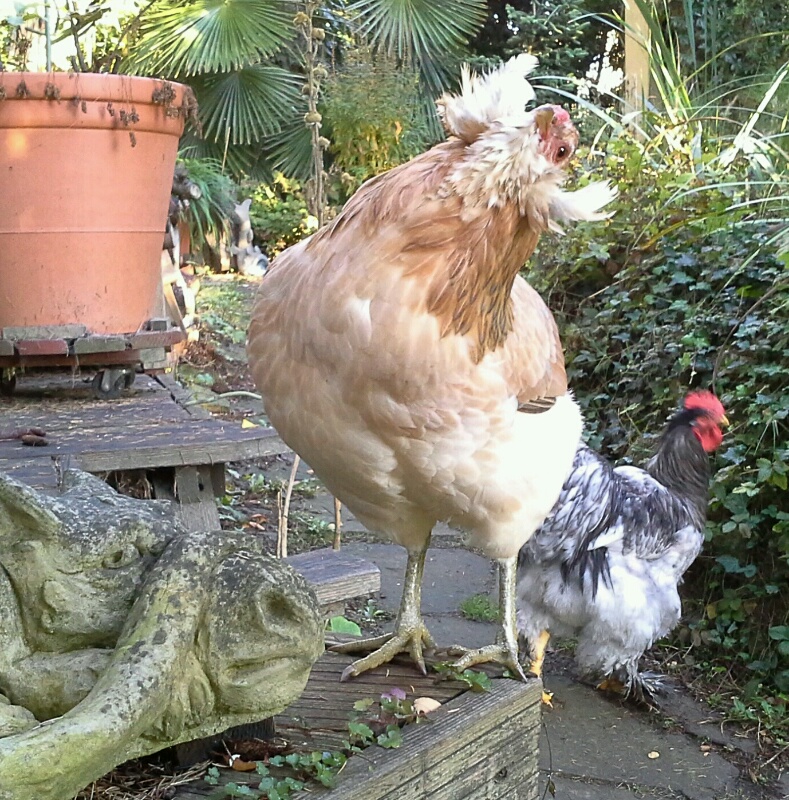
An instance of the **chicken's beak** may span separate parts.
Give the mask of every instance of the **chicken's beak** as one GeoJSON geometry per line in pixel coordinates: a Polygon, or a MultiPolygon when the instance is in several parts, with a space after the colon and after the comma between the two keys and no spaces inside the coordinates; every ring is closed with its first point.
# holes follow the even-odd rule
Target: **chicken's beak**
{"type": "Polygon", "coordinates": [[[730,423],[728,418],[725,414],[720,418],[720,422],[719,424],[723,427],[729,427],[730,423]]]}
{"type": "Polygon", "coordinates": [[[554,118],[554,110],[549,106],[536,109],[535,117],[536,125],[542,139],[546,138],[554,118]]]}

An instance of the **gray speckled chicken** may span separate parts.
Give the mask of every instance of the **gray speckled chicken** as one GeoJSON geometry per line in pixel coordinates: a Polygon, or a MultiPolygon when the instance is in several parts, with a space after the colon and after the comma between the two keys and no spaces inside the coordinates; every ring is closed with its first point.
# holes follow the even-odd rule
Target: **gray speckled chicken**
{"type": "Polygon", "coordinates": [[[576,660],[585,670],[607,675],[606,688],[621,682],[626,693],[641,699],[654,693],[660,683],[638,672],[638,660],[654,641],[667,634],[679,622],[681,606],[677,588],[682,576],[702,548],[710,472],[708,455],[722,443],[721,424],[728,424],[722,404],[711,392],[695,391],[686,396],[682,408],[671,418],[656,452],[644,469],[629,466],[615,467],[584,444],[578,448],[571,472],[551,513],[519,554],[517,615],[519,634],[529,642],[532,672],[540,676],[546,647],[551,635],[578,637],[576,660]]]}

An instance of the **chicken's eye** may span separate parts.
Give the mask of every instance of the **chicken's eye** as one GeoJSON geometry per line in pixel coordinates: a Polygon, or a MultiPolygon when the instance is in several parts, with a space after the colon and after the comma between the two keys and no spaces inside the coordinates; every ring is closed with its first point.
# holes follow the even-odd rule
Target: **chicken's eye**
{"type": "Polygon", "coordinates": [[[564,146],[560,146],[557,151],[557,157],[561,159],[562,158],[563,158],[567,155],[568,149],[568,148],[564,146]]]}

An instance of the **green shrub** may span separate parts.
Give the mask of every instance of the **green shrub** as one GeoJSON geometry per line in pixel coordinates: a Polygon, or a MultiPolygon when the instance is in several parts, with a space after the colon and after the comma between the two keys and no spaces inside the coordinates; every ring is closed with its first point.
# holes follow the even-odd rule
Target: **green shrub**
{"type": "Polygon", "coordinates": [[[427,149],[434,143],[433,132],[428,120],[428,113],[433,114],[432,101],[428,110],[418,73],[399,68],[382,59],[372,60],[363,50],[356,58],[331,75],[326,82],[323,109],[328,135],[331,142],[330,151],[335,167],[352,179],[345,189],[349,194],[366,179],[406,161],[427,149]]]}
{"type": "Polygon", "coordinates": [[[250,218],[256,243],[272,258],[287,247],[297,242],[317,229],[317,219],[309,214],[305,198],[298,182],[286,178],[278,172],[271,183],[261,183],[255,186],[251,194],[250,218]]]}
{"type": "MultiPolygon", "coordinates": [[[[789,507],[786,490],[789,466],[789,258],[776,253],[775,220],[760,220],[745,201],[754,199],[759,188],[748,183],[753,171],[745,161],[723,180],[710,169],[710,176],[698,175],[680,149],[657,160],[645,146],[623,137],[608,141],[605,165],[622,192],[609,222],[579,227],[561,239],[544,239],[529,279],[546,297],[560,324],[570,383],[584,409],[588,441],[611,458],[644,463],[668,417],[690,387],[714,385],[733,423],[716,458],[705,552],[692,570],[684,592],[695,615],[695,640],[712,650],[712,655],[744,668],[739,674],[765,681],[781,692],[789,692],[789,645],[783,634],[789,619],[789,507]]],[[[703,163],[712,164],[711,156],[702,154],[703,163]]]]}
{"type": "Polygon", "coordinates": [[[183,217],[189,225],[192,247],[195,253],[210,242],[214,243],[229,235],[231,220],[238,194],[238,186],[223,170],[220,162],[207,158],[179,158],[179,165],[186,170],[189,180],[200,188],[201,197],[189,200],[189,207],[183,217]]]}

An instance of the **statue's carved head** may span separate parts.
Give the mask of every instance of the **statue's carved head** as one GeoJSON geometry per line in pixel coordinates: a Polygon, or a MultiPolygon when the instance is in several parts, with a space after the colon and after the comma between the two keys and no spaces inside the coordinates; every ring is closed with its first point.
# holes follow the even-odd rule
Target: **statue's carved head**
{"type": "Polygon", "coordinates": [[[289,680],[302,679],[305,683],[313,663],[323,651],[323,623],[315,596],[303,578],[281,562],[258,552],[240,550],[223,561],[215,576],[210,609],[206,615],[209,624],[199,633],[196,647],[199,659],[204,665],[225,709],[238,712],[250,706],[264,684],[272,699],[276,697],[289,680]]]}
{"type": "MultiPolygon", "coordinates": [[[[261,710],[261,718],[291,703],[294,684],[306,684],[312,665],[323,651],[323,622],[315,595],[302,576],[264,551],[262,542],[251,534],[210,534],[192,533],[170,545],[155,572],[165,578],[177,564],[183,564],[210,540],[209,573],[202,578],[201,603],[190,599],[190,591],[183,591],[180,621],[193,609],[199,609],[199,619],[189,652],[182,654],[178,680],[156,726],[157,735],[167,738],[179,737],[212,714],[235,721],[257,708],[261,710]],[[220,555],[221,542],[228,552],[220,555]]],[[[159,591],[151,584],[153,595],[159,591]]]]}
{"type": "Polygon", "coordinates": [[[10,580],[17,598],[26,640],[31,648],[40,651],[70,651],[91,647],[110,647],[114,645],[145,575],[170,540],[181,531],[172,504],[164,501],[143,501],[119,495],[103,481],[84,472],[65,472],[65,491],[57,496],[46,496],[7,476],[0,475],[0,564],[10,580]]]}

